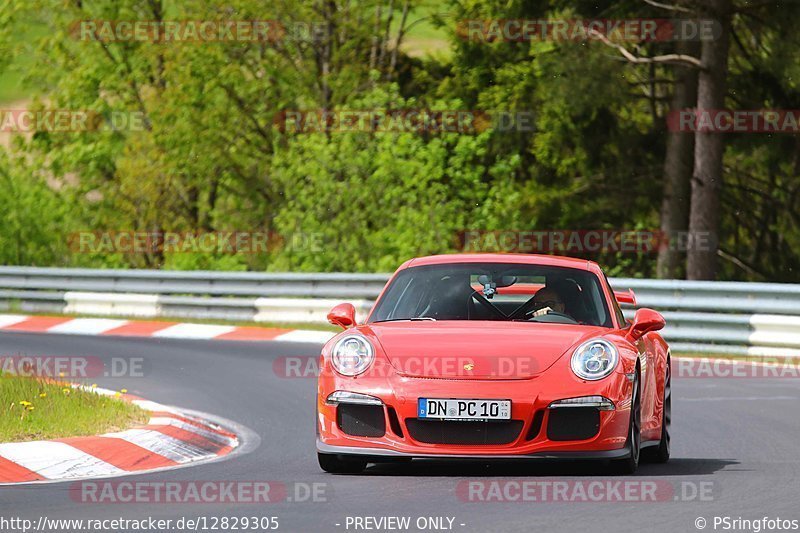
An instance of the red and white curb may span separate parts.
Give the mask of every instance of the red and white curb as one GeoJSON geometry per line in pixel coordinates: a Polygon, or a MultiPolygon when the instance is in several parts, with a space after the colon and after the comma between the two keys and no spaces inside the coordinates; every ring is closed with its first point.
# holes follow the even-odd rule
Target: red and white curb
{"type": "Polygon", "coordinates": [[[222,458],[240,446],[240,439],[236,434],[214,423],[163,405],[126,394],[120,394],[111,390],[72,385],[101,395],[118,396],[150,412],[150,418],[147,425],[123,431],[88,437],[77,437],[54,440],[0,444],[0,485],[117,476],[179,467],[183,465],[222,458]]]}
{"type": "Polygon", "coordinates": [[[164,338],[179,339],[296,342],[324,343],[334,336],[334,332],[306,330],[297,330],[205,324],[165,322],[161,321],[134,321],[118,319],[96,318],[78,318],[0,314],[0,331],[7,331],[85,335],[164,338]]]}

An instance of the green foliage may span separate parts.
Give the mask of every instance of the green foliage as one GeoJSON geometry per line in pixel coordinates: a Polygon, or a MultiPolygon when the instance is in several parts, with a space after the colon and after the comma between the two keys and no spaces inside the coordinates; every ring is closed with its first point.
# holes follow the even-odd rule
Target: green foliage
{"type": "MultiPolygon", "coordinates": [[[[0,157],[0,259],[4,263],[190,269],[334,271],[390,271],[410,256],[458,251],[458,233],[465,230],[629,230],[658,228],[667,105],[673,73],[670,65],[638,66],[622,61],[616,51],[598,42],[474,42],[456,35],[459,20],[509,18],[544,19],[665,17],[660,9],[634,2],[454,0],[415,0],[407,3],[414,28],[395,53],[404,3],[369,0],[318,2],[235,0],[222,7],[210,1],[106,0],[66,4],[49,0],[0,0],[0,71],[6,80],[12,58],[25,58],[29,108],[87,110],[104,118],[99,131],[42,132],[13,139],[8,157],[0,157]],[[389,110],[424,108],[534,113],[535,132],[489,130],[472,135],[344,132],[290,135],[275,127],[276,117],[284,110],[389,110]],[[103,43],[76,39],[70,28],[74,20],[275,20],[311,23],[334,30],[315,41],[180,43],[132,42],[103,43]],[[77,231],[263,232],[277,237],[266,254],[142,253],[76,253],[66,237],[77,231]],[[141,127],[109,127],[118,117],[141,117],[141,127]],[[442,39],[449,39],[448,50],[441,54],[442,39]]],[[[729,138],[721,238],[725,278],[796,280],[800,259],[800,222],[797,190],[800,149],[790,136],[749,135],[729,138]]],[[[797,40],[787,17],[760,12],[736,17],[736,31],[747,37],[733,49],[731,65],[732,108],[799,108],[797,40]]],[[[614,275],[653,276],[655,256],[603,252],[585,255],[604,264],[614,275]]],[[[630,45],[644,56],[671,52],[672,42],[630,45]]]]}
{"type": "Polygon", "coordinates": [[[56,183],[48,183],[44,178],[29,171],[22,161],[12,161],[0,150],[0,214],[0,264],[47,266],[60,264],[65,259],[68,252],[63,234],[68,227],[68,207],[56,189],[56,183]]]}
{"type": "MultiPolygon", "coordinates": [[[[275,220],[276,228],[280,233],[317,232],[322,234],[323,250],[296,250],[278,254],[271,269],[368,271],[389,271],[411,256],[456,251],[459,233],[476,222],[485,225],[486,203],[492,203],[489,213],[512,213],[514,196],[497,196],[502,182],[493,183],[490,176],[503,166],[512,167],[513,162],[497,161],[493,167],[484,167],[483,162],[491,132],[473,136],[448,133],[426,137],[413,133],[346,133],[298,135],[288,140],[284,148],[276,153],[272,177],[284,192],[285,207],[275,220]]],[[[370,95],[354,104],[356,108],[373,108],[378,100],[387,108],[406,110],[411,102],[382,94],[370,95]]],[[[434,109],[457,109],[453,103],[435,102],[434,109]]],[[[497,222],[501,225],[513,222],[501,215],[497,222]]]]}

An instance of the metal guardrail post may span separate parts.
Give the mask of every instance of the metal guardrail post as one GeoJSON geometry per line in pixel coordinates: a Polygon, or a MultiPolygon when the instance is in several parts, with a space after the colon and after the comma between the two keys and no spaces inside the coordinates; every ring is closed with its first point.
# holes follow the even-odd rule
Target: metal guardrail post
{"type": "MultiPolygon", "coordinates": [[[[287,316],[293,321],[323,321],[328,305],[338,301],[353,301],[363,318],[389,278],[390,274],[326,273],[267,273],[241,272],[77,269],[26,267],[0,267],[0,309],[36,313],[56,312],[126,316],[152,316],[274,321],[287,316]]],[[[676,350],[706,352],[800,355],[800,284],[748,283],[617,278],[610,281],[615,289],[633,289],[637,296],[638,307],[653,307],[664,314],[668,324],[663,334],[676,350]]],[[[632,317],[633,309],[625,309],[626,316],[632,317]]]]}

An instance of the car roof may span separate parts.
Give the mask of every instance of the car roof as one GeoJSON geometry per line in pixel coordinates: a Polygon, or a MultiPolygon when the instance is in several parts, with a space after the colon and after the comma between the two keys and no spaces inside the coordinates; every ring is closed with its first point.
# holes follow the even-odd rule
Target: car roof
{"type": "Polygon", "coordinates": [[[407,268],[428,265],[466,263],[508,263],[567,267],[600,272],[599,265],[589,260],[560,256],[533,254],[493,253],[474,253],[470,254],[442,254],[416,258],[406,262],[400,268],[407,268]]]}

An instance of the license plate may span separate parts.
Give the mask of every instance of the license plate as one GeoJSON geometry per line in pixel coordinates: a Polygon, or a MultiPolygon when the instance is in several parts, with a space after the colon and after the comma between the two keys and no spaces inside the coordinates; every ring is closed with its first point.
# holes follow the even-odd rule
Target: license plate
{"type": "Polygon", "coordinates": [[[467,420],[481,421],[486,420],[507,420],[511,418],[511,400],[450,399],[441,399],[419,398],[418,403],[418,419],[467,420]]]}

